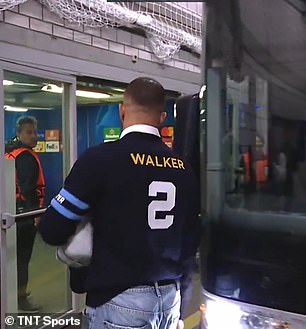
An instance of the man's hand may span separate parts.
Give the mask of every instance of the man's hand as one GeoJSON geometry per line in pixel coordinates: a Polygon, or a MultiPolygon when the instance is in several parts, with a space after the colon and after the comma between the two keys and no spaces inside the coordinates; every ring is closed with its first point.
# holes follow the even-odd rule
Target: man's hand
{"type": "Polygon", "coordinates": [[[184,329],[184,324],[183,320],[179,320],[177,325],[177,329],[184,329]]]}

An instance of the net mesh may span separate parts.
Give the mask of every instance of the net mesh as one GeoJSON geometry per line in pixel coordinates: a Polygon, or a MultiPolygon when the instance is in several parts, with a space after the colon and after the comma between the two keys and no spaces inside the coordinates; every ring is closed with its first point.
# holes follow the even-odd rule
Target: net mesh
{"type": "MultiPolygon", "coordinates": [[[[39,0],[53,12],[59,16],[71,22],[93,27],[118,27],[123,26],[140,28],[144,30],[154,53],[158,59],[164,60],[173,56],[179,50],[182,45],[192,49],[197,53],[201,53],[201,39],[202,19],[200,15],[183,7],[179,3],[171,2],[108,2],[105,0],[39,0]]],[[[27,0],[0,0],[0,9],[5,10],[26,1],[27,0]]]]}
{"type": "Polygon", "coordinates": [[[4,10],[11,9],[16,6],[29,0],[0,0],[0,11],[4,10]]]}

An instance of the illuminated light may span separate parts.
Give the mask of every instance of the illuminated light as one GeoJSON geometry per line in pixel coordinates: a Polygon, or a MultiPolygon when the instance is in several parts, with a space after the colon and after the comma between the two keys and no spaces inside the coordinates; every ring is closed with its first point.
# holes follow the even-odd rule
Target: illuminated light
{"type": "Polygon", "coordinates": [[[27,112],[28,110],[29,109],[22,107],[17,107],[4,105],[6,106],[3,107],[5,111],[20,112],[27,112]]]}
{"type": "Polygon", "coordinates": [[[240,320],[244,313],[242,311],[238,305],[222,301],[218,301],[208,300],[206,306],[206,318],[209,329],[231,328],[232,329],[242,329],[240,324],[240,320]]]}
{"type": "Polygon", "coordinates": [[[63,88],[58,86],[54,84],[48,84],[44,86],[40,89],[43,91],[54,93],[61,93],[63,92],[63,88]]]}
{"type": "Polygon", "coordinates": [[[76,90],[76,95],[80,97],[96,99],[105,99],[110,97],[110,95],[108,94],[98,92],[94,92],[81,90],[76,90]]]}
{"type": "Polygon", "coordinates": [[[176,104],[176,103],[174,103],[173,112],[174,117],[175,119],[177,115],[176,104]]]}
{"type": "Polygon", "coordinates": [[[202,99],[206,90],[206,85],[202,85],[201,89],[200,87],[199,98],[202,99]]]}
{"type": "Polygon", "coordinates": [[[203,108],[200,112],[201,115],[205,113],[205,110],[203,108]]]}
{"type": "Polygon", "coordinates": [[[3,80],[3,85],[5,86],[9,86],[14,85],[14,82],[10,80],[3,80]]]}
{"type": "Polygon", "coordinates": [[[225,300],[208,298],[206,301],[206,307],[200,307],[200,312],[202,316],[202,320],[200,321],[207,323],[206,327],[210,329],[230,328],[231,329],[289,329],[292,327],[288,322],[271,317],[271,315],[267,316],[263,313],[258,311],[252,312],[244,310],[238,303],[225,300]]]}
{"type": "MultiPolygon", "coordinates": [[[[76,90],[76,96],[81,97],[95,99],[105,99],[110,97],[110,95],[105,93],[95,92],[88,91],[82,90],[76,90]]],[[[63,92],[63,88],[58,86],[54,84],[48,84],[44,86],[40,89],[43,91],[54,93],[61,93],[63,92]]]]}
{"type": "Polygon", "coordinates": [[[124,92],[126,90],[122,88],[112,88],[112,90],[120,92],[124,92]]]}

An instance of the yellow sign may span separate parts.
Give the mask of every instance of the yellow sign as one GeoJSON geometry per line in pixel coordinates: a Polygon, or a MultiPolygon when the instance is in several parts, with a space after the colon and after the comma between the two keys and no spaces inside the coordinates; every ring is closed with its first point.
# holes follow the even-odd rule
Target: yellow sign
{"type": "Polygon", "coordinates": [[[45,141],[38,141],[37,144],[33,150],[36,152],[40,153],[41,152],[46,152],[46,145],[45,141]]]}

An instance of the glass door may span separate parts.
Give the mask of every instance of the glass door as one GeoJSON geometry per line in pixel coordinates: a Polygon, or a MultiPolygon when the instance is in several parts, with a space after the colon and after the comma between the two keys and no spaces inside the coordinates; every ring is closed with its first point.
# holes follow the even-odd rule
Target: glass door
{"type": "Polygon", "coordinates": [[[62,81],[47,79],[37,76],[5,70],[1,71],[3,78],[3,84],[0,88],[0,92],[4,97],[0,101],[1,118],[3,118],[3,134],[0,139],[4,138],[5,147],[1,148],[3,153],[0,165],[1,172],[0,189],[0,203],[2,215],[1,244],[1,302],[2,312],[11,313],[64,313],[72,307],[71,293],[68,283],[66,266],[55,259],[55,248],[47,245],[43,242],[36,229],[41,214],[52,198],[60,189],[72,159],[69,136],[71,118],[71,109],[74,104],[73,85],[62,81]]]}

